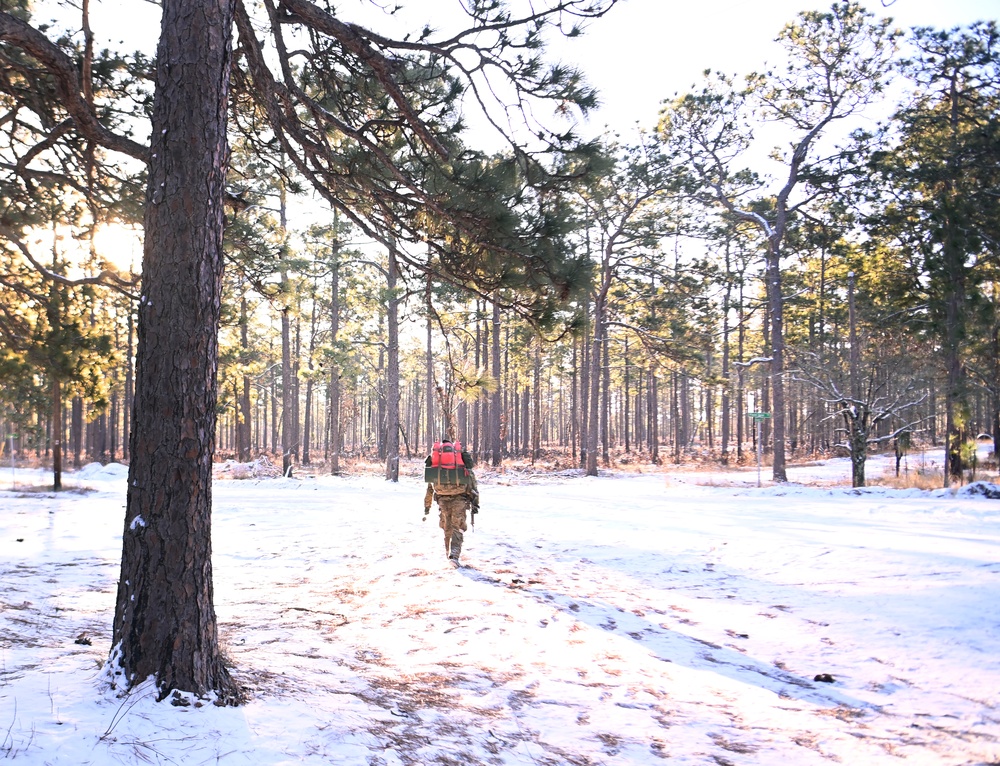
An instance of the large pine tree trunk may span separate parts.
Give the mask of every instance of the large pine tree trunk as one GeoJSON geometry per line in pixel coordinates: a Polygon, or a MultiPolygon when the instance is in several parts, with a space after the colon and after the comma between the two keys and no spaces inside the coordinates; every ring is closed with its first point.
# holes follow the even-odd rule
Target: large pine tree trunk
{"type": "Polygon", "coordinates": [[[122,561],[108,670],[117,686],[129,688],[152,676],[162,698],[175,689],[204,694],[216,691],[224,701],[232,698],[234,686],[220,653],[213,600],[211,530],[212,461],[216,420],[217,333],[220,315],[223,262],[223,196],[228,157],[226,137],[233,0],[168,0],[164,2],[158,54],[146,207],[142,297],[140,302],[135,401],[122,561]]]}
{"type": "Polygon", "coordinates": [[[783,297],[781,293],[780,253],[775,245],[768,254],[766,267],[768,286],[768,297],[770,318],[771,354],[772,421],[773,426],[772,445],[772,476],[774,482],[787,482],[785,451],[786,425],[784,371],[784,353],[785,349],[783,319],[783,297]]]}

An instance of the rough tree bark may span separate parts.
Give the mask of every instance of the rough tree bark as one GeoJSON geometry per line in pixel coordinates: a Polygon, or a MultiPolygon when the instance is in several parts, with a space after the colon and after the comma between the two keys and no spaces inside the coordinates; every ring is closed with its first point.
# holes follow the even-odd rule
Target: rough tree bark
{"type": "Polygon", "coordinates": [[[176,689],[203,695],[216,692],[222,701],[233,700],[235,688],[220,654],[213,598],[210,525],[213,448],[216,417],[217,330],[219,325],[223,263],[223,193],[228,160],[226,137],[233,0],[168,0],[163,3],[146,204],[142,294],[140,299],[135,400],[122,561],[108,672],[114,685],[129,688],[153,677],[161,699],[176,689]]]}

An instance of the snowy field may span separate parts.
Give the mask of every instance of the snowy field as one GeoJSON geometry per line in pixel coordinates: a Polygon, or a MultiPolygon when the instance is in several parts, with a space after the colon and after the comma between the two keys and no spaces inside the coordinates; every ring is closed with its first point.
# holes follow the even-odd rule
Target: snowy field
{"type": "Polygon", "coordinates": [[[123,700],[100,687],[100,667],[109,650],[126,485],[120,466],[91,466],[65,479],[72,492],[24,491],[49,480],[41,473],[0,474],[0,758],[19,764],[158,764],[394,766],[400,764],[707,764],[711,766],[841,764],[997,764],[1000,755],[1000,501],[948,491],[850,490],[846,460],[790,470],[791,485],[756,488],[756,473],[485,477],[478,526],[467,534],[462,569],[447,564],[437,524],[421,522],[423,485],[411,477],[395,485],[370,477],[215,482],[214,538],[217,612],[225,651],[253,699],[241,708],[177,707],[155,702],[147,685],[123,700]]]}

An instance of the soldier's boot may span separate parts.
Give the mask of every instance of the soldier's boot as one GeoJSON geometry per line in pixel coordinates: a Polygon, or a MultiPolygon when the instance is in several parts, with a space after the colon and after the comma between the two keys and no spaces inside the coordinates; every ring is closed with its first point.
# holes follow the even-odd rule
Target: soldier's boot
{"type": "Polygon", "coordinates": [[[449,558],[457,563],[459,559],[464,536],[461,530],[457,529],[453,531],[450,544],[449,558]]]}

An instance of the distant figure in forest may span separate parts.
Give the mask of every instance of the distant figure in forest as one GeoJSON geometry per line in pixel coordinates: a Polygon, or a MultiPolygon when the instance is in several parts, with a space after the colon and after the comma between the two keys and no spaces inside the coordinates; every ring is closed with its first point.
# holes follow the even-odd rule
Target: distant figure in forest
{"type": "Polygon", "coordinates": [[[473,462],[470,454],[462,449],[461,444],[446,438],[433,445],[432,451],[425,461],[425,479],[427,486],[424,502],[424,521],[428,516],[432,502],[436,499],[439,510],[439,524],[444,532],[445,553],[457,567],[467,525],[467,512],[470,508],[473,516],[479,512],[479,496],[476,478],[472,470],[473,462]]]}

